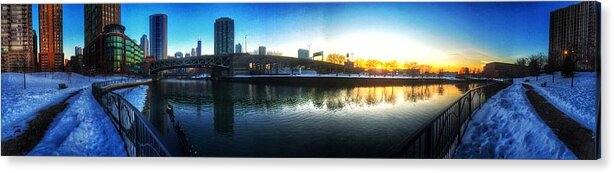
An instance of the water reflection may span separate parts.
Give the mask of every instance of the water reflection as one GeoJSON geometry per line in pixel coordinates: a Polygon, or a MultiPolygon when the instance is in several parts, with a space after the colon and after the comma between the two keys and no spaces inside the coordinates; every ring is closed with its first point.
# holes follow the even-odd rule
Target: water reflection
{"type": "Polygon", "coordinates": [[[478,85],[476,84],[449,84],[361,87],[297,87],[202,81],[189,81],[166,80],[154,82],[148,91],[144,113],[169,143],[176,143],[179,139],[165,110],[168,104],[174,107],[173,113],[185,131],[187,140],[200,156],[303,157],[379,157],[389,147],[403,139],[407,135],[414,131],[428,119],[458,98],[465,91],[478,85]]]}

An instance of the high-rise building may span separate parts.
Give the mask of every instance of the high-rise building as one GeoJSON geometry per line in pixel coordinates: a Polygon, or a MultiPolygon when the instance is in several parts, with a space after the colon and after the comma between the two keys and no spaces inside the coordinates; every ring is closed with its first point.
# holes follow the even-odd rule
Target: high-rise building
{"type": "Polygon", "coordinates": [[[550,12],[549,51],[549,62],[555,63],[559,67],[562,65],[565,58],[572,58],[576,63],[576,69],[584,71],[592,71],[599,70],[601,56],[600,51],[601,46],[600,13],[601,15],[600,3],[596,1],[585,1],[563,8],[550,12]]]}
{"type": "Polygon", "coordinates": [[[230,18],[226,17],[224,17],[216,19],[214,26],[214,54],[217,55],[232,54],[234,51],[234,20],[230,18]]]}
{"type": "Polygon", "coordinates": [[[258,51],[258,55],[266,55],[266,47],[264,46],[259,46],[258,51]]]}
{"type": "Polygon", "coordinates": [[[156,60],[166,59],[168,54],[167,53],[167,14],[155,14],[149,16],[150,48],[150,54],[156,58],[156,60]]]}
{"type": "Polygon", "coordinates": [[[93,39],[85,50],[86,50],[85,55],[89,55],[88,57],[84,57],[85,69],[89,72],[104,73],[102,74],[117,73],[121,74],[132,73],[139,73],[140,66],[136,64],[143,61],[143,51],[137,43],[131,38],[124,34],[125,28],[123,25],[111,24],[104,27],[104,32],[93,39]]]}
{"type": "Polygon", "coordinates": [[[79,46],[75,46],[75,51],[74,55],[76,56],[83,55],[83,48],[79,46]]]}
{"type": "Polygon", "coordinates": [[[40,66],[39,67],[38,50],[38,38],[35,30],[32,30],[32,35],[33,35],[32,39],[33,47],[32,61],[34,61],[32,68],[34,71],[38,71],[40,66]]]}
{"type": "Polygon", "coordinates": [[[183,53],[179,51],[180,52],[176,52],[175,54],[175,58],[183,58],[183,53]]]}
{"type": "Polygon", "coordinates": [[[33,53],[34,50],[32,30],[32,5],[26,4],[1,4],[1,36],[2,40],[1,47],[1,59],[0,57],[2,71],[21,71],[25,62],[25,68],[31,72],[35,67],[35,61],[33,53]]]}
{"type": "Polygon", "coordinates": [[[84,44],[86,48],[89,42],[93,40],[99,34],[103,32],[106,25],[113,24],[121,24],[121,8],[120,4],[85,4],[84,7],[84,39],[85,37],[84,44]]]}
{"type": "Polygon", "coordinates": [[[235,53],[242,53],[242,46],[240,43],[236,45],[235,48],[235,53]]]}
{"type": "Polygon", "coordinates": [[[308,59],[306,60],[310,59],[309,56],[309,50],[305,49],[298,49],[298,58],[301,59],[308,59]]]}
{"type": "Polygon", "coordinates": [[[56,71],[60,70],[64,68],[63,38],[63,20],[62,22],[63,15],[62,8],[62,4],[39,4],[39,22],[40,40],[39,67],[41,71],[56,71]]]}
{"type": "Polygon", "coordinates": [[[192,48],[191,51],[191,55],[193,56],[197,56],[197,54],[195,48],[192,48]]]}
{"type": "Polygon", "coordinates": [[[197,41],[196,55],[199,56],[203,55],[202,54],[202,50],[201,43],[202,43],[200,39],[197,41]]]}
{"type": "Polygon", "coordinates": [[[145,57],[149,56],[150,52],[148,51],[150,50],[149,47],[149,41],[147,37],[147,35],[143,34],[140,40],[140,46],[141,48],[144,52],[144,57],[145,57]]]}

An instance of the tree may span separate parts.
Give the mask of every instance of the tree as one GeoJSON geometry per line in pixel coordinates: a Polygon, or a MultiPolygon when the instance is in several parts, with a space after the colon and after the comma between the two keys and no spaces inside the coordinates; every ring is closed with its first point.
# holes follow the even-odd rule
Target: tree
{"type": "Polygon", "coordinates": [[[561,73],[563,78],[566,78],[573,77],[575,69],[575,63],[572,57],[565,57],[563,61],[563,63],[561,67],[561,73]]]}
{"type": "Polygon", "coordinates": [[[332,54],[328,54],[327,59],[326,57],[326,61],[331,63],[343,65],[347,59],[348,58],[344,55],[334,53],[332,54]]]}
{"type": "Polygon", "coordinates": [[[386,70],[390,71],[398,69],[399,64],[398,63],[396,60],[390,60],[392,61],[387,61],[384,65],[386,70]]]}
{"type": "Polygon", "coordinates": [[[405,70],[406,69],[410,70],[417,69],[418,69],[418,65],[417,62],[405,62],[403,66],[405,70]]]}
{"type": "Polygon", "coordinates": [[[526,66],[527,64],[528,58],[523,57],[521,58],[516,59],[516,64],[519,65],[526,66]]]}
{"type": "Polygon", "coordinates": [[[536,77],[536,81],[537,80],[541,69],[541,66],[539,58],[536,56],[531,56],[529,59],[529,64],[530,74],[536,77]]]}

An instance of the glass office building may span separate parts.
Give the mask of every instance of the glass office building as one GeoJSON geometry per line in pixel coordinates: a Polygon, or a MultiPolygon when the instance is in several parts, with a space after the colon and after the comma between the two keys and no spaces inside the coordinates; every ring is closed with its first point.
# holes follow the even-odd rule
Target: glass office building
{"type": "Polygon", "coordinates": [[[89,70],[91,72],[106,74],[112,73],[119,74],[133,74],[140,73],[140,67],[136,64],[142,62],[144,56],[144,52],[141,48],[140,45],[124,34],[125,28],[124,26],[115,24],[105,26],[104,33],[95,38],[91,43],[87,53],[89,56],[87,57],[86,66],[89,70]]]}

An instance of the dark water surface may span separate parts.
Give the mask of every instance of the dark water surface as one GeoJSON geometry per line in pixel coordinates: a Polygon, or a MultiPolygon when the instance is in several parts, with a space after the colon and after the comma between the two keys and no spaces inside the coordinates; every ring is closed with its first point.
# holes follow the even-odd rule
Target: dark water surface
{"type": "Polygon", "coordinates": [[[190,147],[192,156],[278,157],[387,157],[386,153],[392,146],[396,145],[447,106],[458,99],[465,91],[478,85],[465,83],[394,86],[301,87],[240,83],[216,82],[201,80],[163,80],[152,83],[147,93],[144,114],[160,132],[165,140],[174,148],[190,147]],[[173,107],[172,115],[166,111],[167,104],[173,107]]]}

